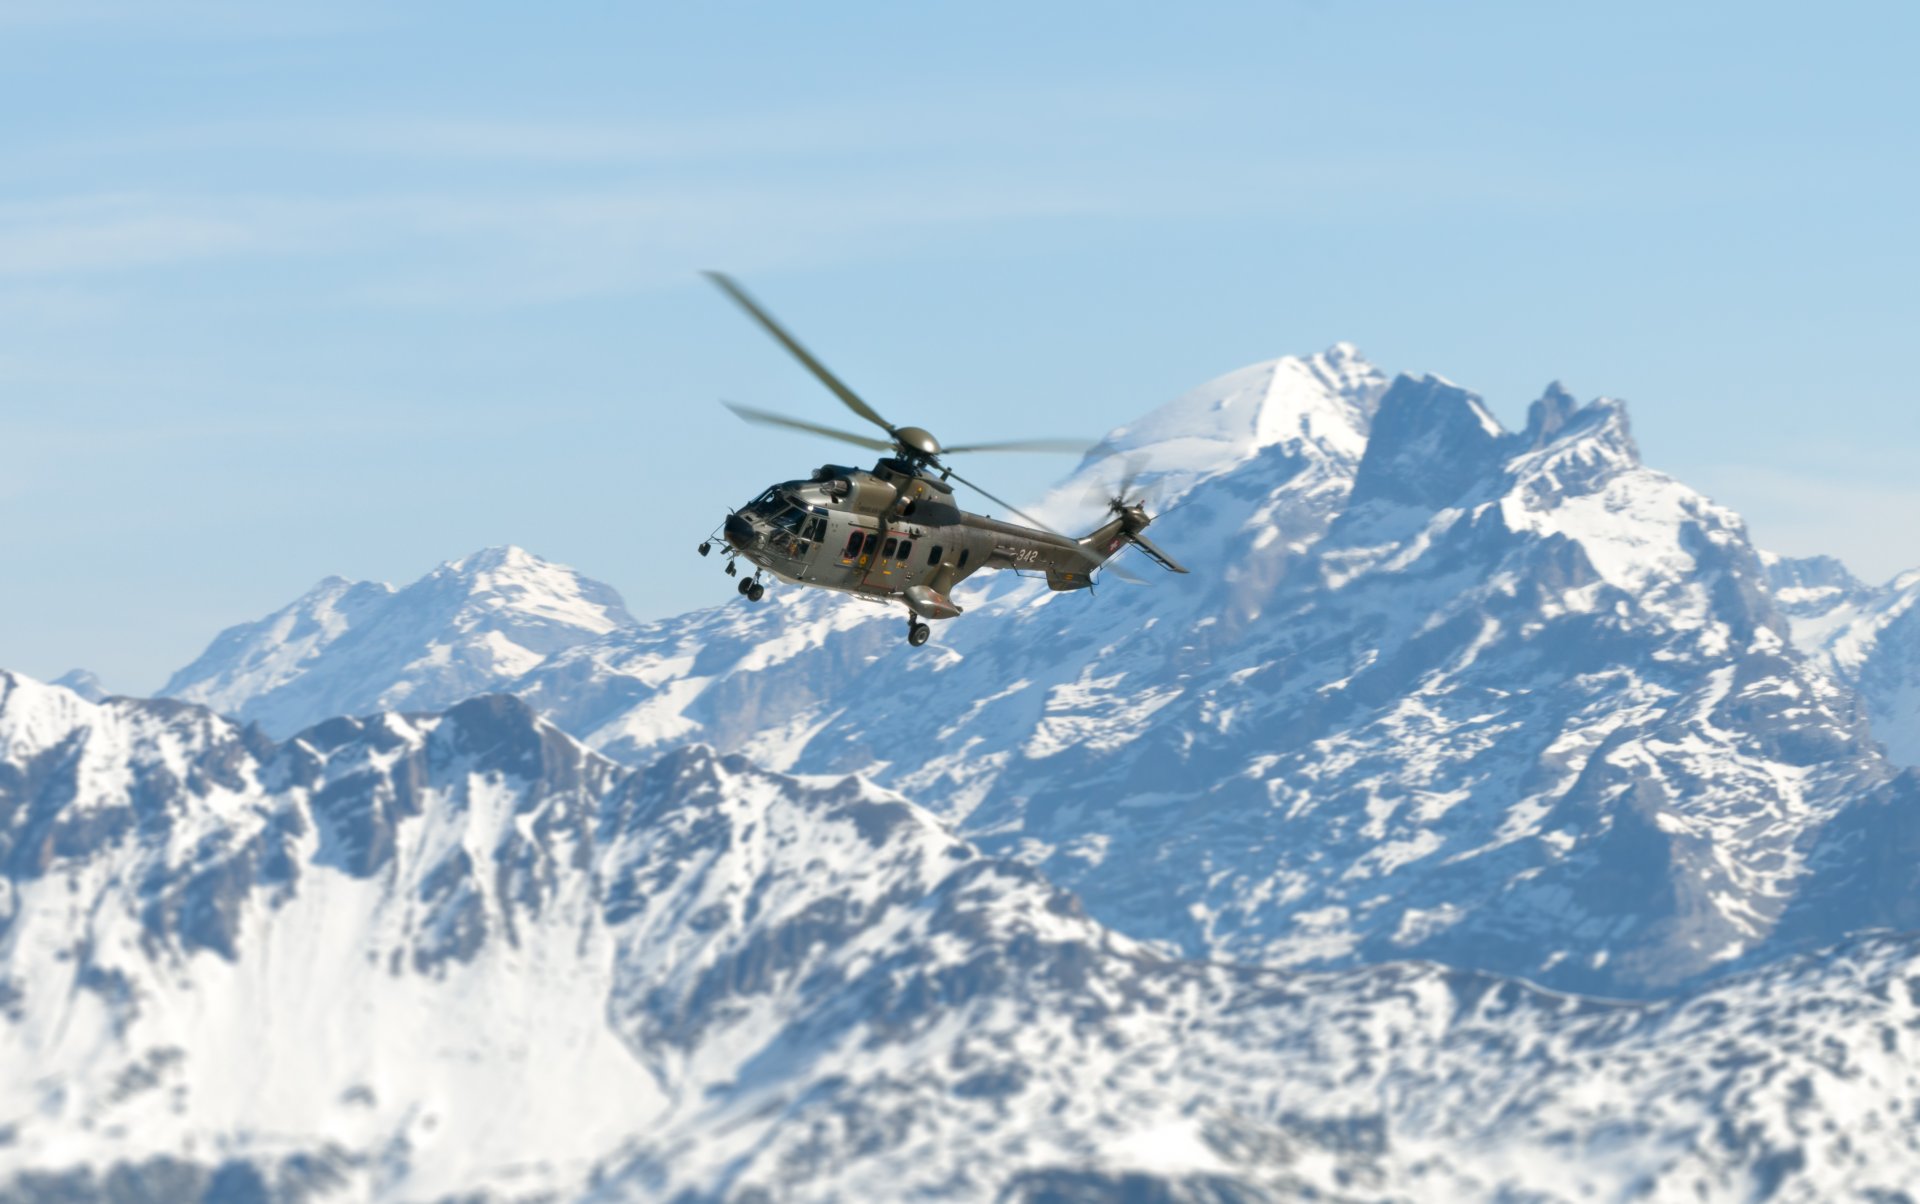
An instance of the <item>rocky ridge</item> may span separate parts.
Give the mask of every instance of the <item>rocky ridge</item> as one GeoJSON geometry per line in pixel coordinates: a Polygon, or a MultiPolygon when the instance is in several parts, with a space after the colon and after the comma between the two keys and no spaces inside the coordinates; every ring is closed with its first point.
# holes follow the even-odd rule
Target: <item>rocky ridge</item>
{"type": "Polygon", "coordinates": [[[1920,949],[1910,937],[1875,937],[1653,1005],[1582,1001],[1493,976],[1415,962],[1305,975],[1173,958],[1108,930],[1034,870],[955,839],[924,809],[853,779],[792,778],[693,746],[634,771],[592,753],[508,697],[474,698],[441,715],[334,720],[278,743],[189,704],[119,700],[99,705],[13,675],[0,675],[0,833],[4,833],[4,1018],[0,1018],[0,1192],[25,1201],[171,1197],[829,1199],[892,1197],[1249,1199],[1572,1198],[1570,1184],[1607,1193],[1816,1196],[1897,1192],[1918,1153],[1905,1118],[1920,1101],[1920,949]]]}

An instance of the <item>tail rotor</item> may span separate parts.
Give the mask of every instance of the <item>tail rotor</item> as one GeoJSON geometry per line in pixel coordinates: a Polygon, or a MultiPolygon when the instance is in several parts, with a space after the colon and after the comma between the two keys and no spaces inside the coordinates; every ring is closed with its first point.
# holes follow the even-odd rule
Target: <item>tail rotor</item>
{"type": "Polygon", "coordinates": [[[1123,580],[1144,585],[1144,580],[1113,563],[1128,543],[1135,546],[1166,570],[1183,574],[1189,571],[1147,538],[1142,532],[1155,518],[1147,510],[1153,491],[1136,489],[1149,464],[1146,455],[1137,452],[1127,456],[1122,474],[1110,493],[1097,485],[1090,491],[1088,502],[1092,505],[1104,500],[1110,520],[1102,530],[1107,536],[1108,552],[1102,566],[1123,580]]]}

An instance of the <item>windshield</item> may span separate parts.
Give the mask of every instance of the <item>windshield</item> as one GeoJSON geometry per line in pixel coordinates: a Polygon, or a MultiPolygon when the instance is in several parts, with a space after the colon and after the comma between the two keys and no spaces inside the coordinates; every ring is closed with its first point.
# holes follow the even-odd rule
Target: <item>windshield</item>
{"type": "Polygon", "coordinates": [[[787,505],[772,516],[772,520],[775,525],[790,531],[796,531],[807,514],[805,509],[797,506],[787,505]]]}

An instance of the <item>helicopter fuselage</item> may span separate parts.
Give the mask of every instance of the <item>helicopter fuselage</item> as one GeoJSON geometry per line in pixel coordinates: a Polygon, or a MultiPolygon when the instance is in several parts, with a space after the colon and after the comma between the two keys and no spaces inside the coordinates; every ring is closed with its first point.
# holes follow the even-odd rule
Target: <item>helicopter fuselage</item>
{"type": "Polygon", "coordinates": [[[887,458],[869,471],[827,464],[810,477],[773,486],[728,518],[722,531],[733,552],[780,581],[844,592],[881,601],[901,601],[924,619],[946,619],[961,612],[950,600],[953,587],[981,569],[1030,570],[1044,576],[1055,591],[1087,588],[1094,570],[1126,540],[1120,518],[1079,540],[959,509],[947,482],[919,471],[909,461],[887,458]]]}

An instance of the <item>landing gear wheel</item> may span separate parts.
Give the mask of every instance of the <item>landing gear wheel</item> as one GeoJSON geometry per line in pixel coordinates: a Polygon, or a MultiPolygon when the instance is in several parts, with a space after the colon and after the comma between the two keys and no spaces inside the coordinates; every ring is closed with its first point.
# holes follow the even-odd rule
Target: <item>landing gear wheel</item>
{"type": "Polygon", "coordinates": [[[763,598],[765,591],[765,586],[755,580],[747,582],[748,587],[744,592],[749,601],[757,602],[763,598]]]}
{"type": "Polygon", "coordinates": [[[742,578],[738,584],[738,592],[743,596],[750,596],[751,592],[755,585],[751,578],[742,578]]]}
{"type": "Polygon", "coordinates": [[[919,622],[913,622],[910,626],[908,636],[908,643],[912,646],[917,647],[923,645],[930,639],[931,629],[929,625],[919,622]]]}

